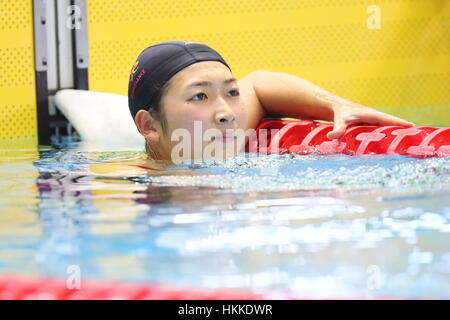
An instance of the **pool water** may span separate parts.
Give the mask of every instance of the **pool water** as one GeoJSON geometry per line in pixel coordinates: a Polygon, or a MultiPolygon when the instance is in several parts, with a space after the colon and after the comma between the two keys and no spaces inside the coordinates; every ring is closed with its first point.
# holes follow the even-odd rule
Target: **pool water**
{"type": "Polygon", "coordinates": [[[78,266],[83,279],[99,279],[145,283],[163,283],[195,287],[248,289],[275,297],[336,298],[450,298],[450,158],[417,159],[400,156],[351,156],[343,155],[321,156],[280,155],[261,156],[245,154],[222,162],[212,161],[179,165],[155,174],[130,165],[145,158],[142,150],[124,147],[91,146],[83,143],[70,143],[59,148],[41,147],[38,151],[31,149],[5,149],[0,152],[0,272],[26,275],[67,277],[71,266],[78,266]]]}

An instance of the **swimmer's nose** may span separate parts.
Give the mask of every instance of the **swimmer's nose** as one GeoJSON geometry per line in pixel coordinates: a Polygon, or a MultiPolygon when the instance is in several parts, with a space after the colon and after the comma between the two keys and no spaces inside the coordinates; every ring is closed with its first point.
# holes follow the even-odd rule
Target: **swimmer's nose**
{"type": "Polygon", "coordinates": [[[223,114],[218,114],[216,117],[216,121],[219,125],[220,124],[232,123],[235,119],[234,115],[230,114],[226,114],[222,113],[223,114]]]}
{"type": "Polygon", "coordinates": [[[215,114],[215,120],[217,124],[222,125],[224,124],[231,123],[235,120],[235,116],[233,112],[229,106],[223,106],[223,108],[215,114]]]}

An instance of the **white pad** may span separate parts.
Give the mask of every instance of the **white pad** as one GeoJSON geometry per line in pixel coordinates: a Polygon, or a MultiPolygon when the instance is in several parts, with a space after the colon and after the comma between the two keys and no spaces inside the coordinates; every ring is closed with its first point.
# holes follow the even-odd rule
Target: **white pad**
{"type": "Polygon", "coordinates": [[[138,131],[132,118],[128,106],[128,100],[127,96],[120,95],[109,93],[96,92],[81,90],[66,89],[57,92],[55,96],[55,101],[56,105],[73,126],[84,141],[97,144],[120,145],[134,145],[144,146],[145,141],[142,135],[138,131]]]}

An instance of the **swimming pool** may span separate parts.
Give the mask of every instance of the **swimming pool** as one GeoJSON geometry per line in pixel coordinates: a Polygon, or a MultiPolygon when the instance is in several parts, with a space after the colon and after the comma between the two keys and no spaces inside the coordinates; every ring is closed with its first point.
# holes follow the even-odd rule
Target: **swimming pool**
{"type": "Polygon", "coordinates": [[[222,162],[214,161],[176,166],[155,176],[127,165],[145,157],[139,149],[117,148],[79,143],[69,143],[59,148],[41,147],[38,152],[33,149],[3,149],[0,154],[1,223],[0,228],[0,272],[38,276],[67,277],[68,266],[79,266],[83,278],[142,283],[162,283],[203,288],[246,289],[273,297],[343,298],[450,298],[450,158],[415,159],[402,156],[356,156],[244,155],[222,162]]]}

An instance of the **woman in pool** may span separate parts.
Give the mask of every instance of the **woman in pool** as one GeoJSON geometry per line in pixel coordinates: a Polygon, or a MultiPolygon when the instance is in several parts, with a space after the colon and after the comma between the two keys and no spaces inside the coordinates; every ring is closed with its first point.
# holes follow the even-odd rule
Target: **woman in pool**
{"type": "MultiPolygon", "coordinates": [[[[361,123],[380,125],[397,125],[409,127],[414,125],[404,120],[338,97],[305,80],[290,74],[260,70],[255,71],[238,80],[234,78],[228,65],[214,49],[200,43],[179,41],[169,41],[154,45],[144,50],[139,56],[131,71],[128,94],[130,112],[139,131],[145,137],[147,155],[154,160],[168,160],[173,162],[174,149],[180,144],[179,135],[181,129],[193,135],[196,130],[201,132],[201,138],[207,130],[215,133],[192,149],[203,150],[213,141],[219,140],[226,143],[236,140],[238,152],[244,148],[245,141],[238,142],[232,134],[255,128],[264,117],[286,117],[313,120],[334,121],[334,129],[328,133],[328,139],[337,139],[342,136],[349,125],[361,123]]],[[[188,151],[189,157],[196,152],[188,151]]]]}

